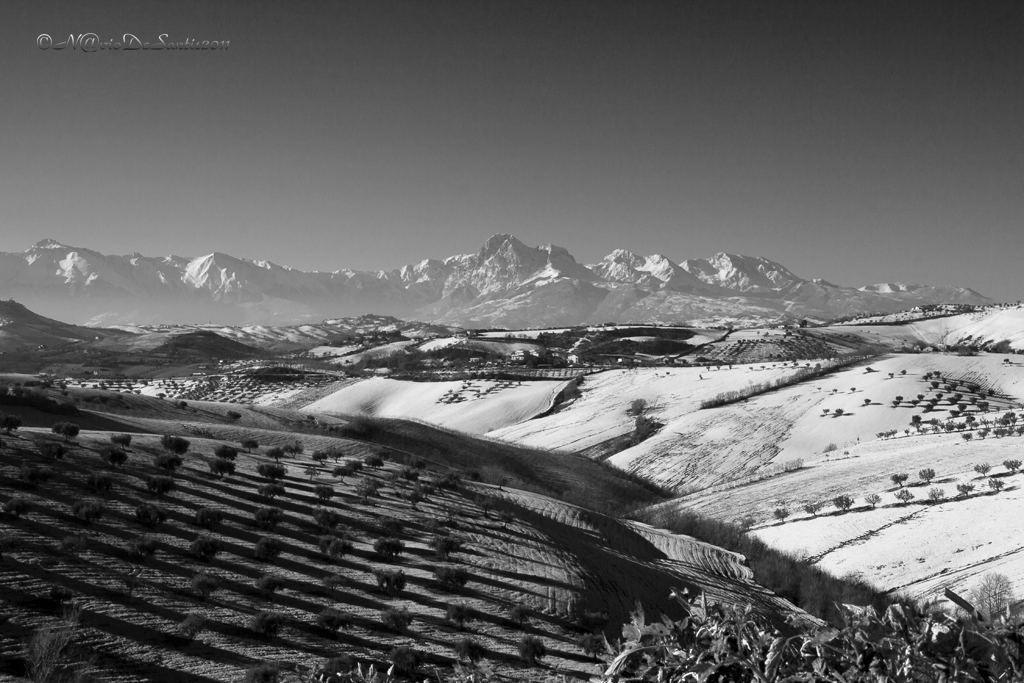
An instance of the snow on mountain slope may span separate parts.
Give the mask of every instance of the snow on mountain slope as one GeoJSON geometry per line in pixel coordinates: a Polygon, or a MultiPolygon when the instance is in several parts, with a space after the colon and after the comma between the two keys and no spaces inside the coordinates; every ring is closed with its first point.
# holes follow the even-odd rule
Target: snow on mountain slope
{"type": "Polygon", "coordinates": [[[307,272],[263,260],[249,260],[218,252],[194,258],[179,257],[110,256],[46,239],[22,253],[0,253],[0,297],[10,296],[50,316],[75,322],[106,325],[159,323],[290,324],[369,313],[424,319],[462,326],[535,326],[606,322],[707,321],[723,324],[809,317],[822,320],[859,313],[888,313],[921,303],[992,303],[970,289],[902,284],[872,285],[858,289],[833,285],[822,280],[802,280],[781,265],[764,258],[726,254],[676,263],[661,255],[641,256],[619,249],[590,267],[579,264],[567,249],[550,244],[531,248],[509,234],[497,234],[488,239],[479,252],[417,262],[387,271],[336,270],[307,272]]]}

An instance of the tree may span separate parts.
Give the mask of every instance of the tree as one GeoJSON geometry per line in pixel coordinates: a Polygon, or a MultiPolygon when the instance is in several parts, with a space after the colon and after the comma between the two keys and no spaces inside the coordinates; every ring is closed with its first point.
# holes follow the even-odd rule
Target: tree
{"type": "Polygon", "coordinates": [[[349,613],[333,607],[328,607],[321,611],[317,618],[317,624],[321,627],[334,632],[350,627],[353,622],[353,618],[349,613]]]}
{"type": "Polygon", "coordinates": [[[956,486],[959,496],[966,497],[975,489],[975,485],[971,484],[959,484],[956,486]]]}
{"type": "Polygon", "coordinates": [[[961,434],[961,438],[966,442],[970,442],[971,441],[973,437],[972,433],[968,432],[965,432],[961,434]]]}
{"type": "Polygon", "coordinates": [[[915,496],[910,490],[906,489],[900,489],[894,496],[899,500],[905,505],[909,503],[915,496]]]}
{"type": "Polygon", "coordinates": [[[877,494],[870,494],[865,497],[865,502],[869,504],[872,508],[876,508],[877,504],[881,502],[881,496],[877,494]]]}
{"type": "Polygon", "coordinates": [[[1002,480],[993,478],[987,480],[987,484],[992,491],[996,493],[1000,491],[1004,488],[1005,484],[1002,480]]]}
{"type": "Polygon", "coordinates": [[[180,456],[187,452],[190,446],[190,442],[182,437],[164,434],[161,439],[161,443],[162,447],[171,452],[180,456]]]}
{"type": "Polygon", "coordinates": [[[283,519],[283,510],[273,507],[260,507],[254,513],[254,523],[260,530],[271,530],[283,519]]]}
{"type": "Polygon", "coordinates": [[[404,551],[404,544],[401,540],[394,538],[389,537],[377,539],[374,543],[373,546],[374,551],[385,560],[392,560],[404,551]]]}
{"type": "Polygon", "coordinates": [[[109,446],[101,449],[100,456],[103,460],[109,463],[112,468],[115,468],[124,464],[127,459],[127,454],[122,448],[114,446],[109,446]]]}
{"type": "Polygon", "coordinates": [[[991,469],[991,465],[987,463],[982,463],[974,466],[973,470],[983,477],[987,476],[991,469]]]}
{"type": "Polygon", "coordinates": [[[222,547],[220,541],[216,538],[209,534],[201,534],[190,544],[189,549],[193,556],[202,561],[207,562],[211,560],[221,551],[222,547]]]}
{"type": "Polygon", "coordinates": [[[525,635],[520,640],[518,646],[519,657],[529,666],[536,666],[539,660],[546,656],[547,652],[546,647],[541,639],[532,635],[525,635]]]}
{"type": "Polygon", "coordinates": [[[324,465],[329,456],[328,452],[321,450],[315,450],[311,455],[311,459],[320,465],[324,465]]]}
{"type": "Polygon", "coordinates": [[[280,462],[280,460],[284,455],[284,450],[279,447],[274,447],[269,449],[266,453],[267,455],[275,460],[275,462],[280,462]]]}
{"type": "Polygon", "coordinates": [[[1011,474],[1015,473],[1020,470],[1022,465],[1022,461],[1018,459],[1010,459],[1002,461],[1004,466],[1011,474]]]}
{"type": "Polygon", "coordinates": [[[190,642],[194,640],[200,634],[207,628],[207,621],[205,617],[198,613],[190,612],[185,617],[183,621],[179,624],[179,632],[190,642]]]}
{"type": "Polygon", "coordinates": [[[317,485],[314,489],[314,493],[317,498],[322,501],[325,502],[329,501],[335,494],[334,490],[332,487],[325,485],[317,485]]]}
{"type": "Polygon", "coordinates": [[[446,612],[446,620],[454,625],[460,630],[464,628],[466,622],[473,620],[473,613],[470,607],[462,602],[453,602],[448,604],[446,612]]]}
{"type": "Polygon", "coordinates": [[[166,476],[158,476],[148,478],[146,484],[150,493],[157,497],[161,497],[166,494],[174,490],[175,486],[174,478],[166,476]]]}
{"type": "Polygon", "coordinates": [[[928,494],[929,500],[935,503],[942,502],[946,496],[944,490],[936,487],[929,490],[928,494]]]}
{"type": "Polygon", "coordinates": [[[146,527],[153,528],[167,520],[167,514],[165,510],[159,506],[148,503],[142,503],[136,507],[135,512],[136,518],[139,523],[146,527]]]}
{"type": "Polygon", "coordinates": [[[376,580],[378,587],[385,595],[392,596],[396,595],[403,590],[406,584],[406,577],[404,571],[399,570],[376,569],[372,572],[376,580]]]}
{"type": "Polygon", "coordinates": [[[282,546],[280,541],[274,537],[264,536],[259,539],[255,545],[254,550],[254,557],[258,560],[266,562],[272,562],[282,551],[282,546]]]}
{"type": "Polygon", "coordinates": [[[995,619],[997,614],[1004,612],[1017,601],[1012,583],[1006,576],[996,573],[988,573],[983,576],[980,581],[969,593],[969,601],[991,619],[995,619]]]}
{"type": "Polygon", "coordinates": [[[176,454],[160,454],[155,458],[154,463],[157,468],[173,473],[177,469],[182,466],[183,462],[182,458],[176,454]]]}
{"type": "Polygon", "coordinates": [[[121,434],[115,434],[110,436],[110,442],[115,445],[127,449],[131,445],[132,439],[132,435],[123,433],[121,434]]]}
{"type": "Polygon", "coordinates": [[[810,502],[812,503],[807,503],[802,507],[806,512],[814,516],[818,513],[823,506],[823,503],[819,502],[810,502]]]}
{"type": "Polygon", "coordinates": [[[11,432],[19,429],[22,425],[22,421],[21,417],[14,415],[5,415],[3,418],[2,425],[7,434],[11,434],[11,432]]]}
{"type": "Polygon", "coordinates": [[[833,505],[842,512],[848,511],[854,503],[854,499],[846,495],[841,495],[833,498],[833,505]]]}
{"type": "Polygon", "coordinates": [[[904,484],[909,478],[909,474],[905,473],[897,473],[890,476],[892,482],[902,488],[904,484]]]}
{"type": "Polygon", "coordinates": [[[225,476],[232,476],[235,472],[235,463],[231,461],[217,458],[215,458],[209,462],[209,468],[211,473],[221,478],[225,476]]]}
{"type": "Polygon", "coordinates": [[[249,624],[250,628],[257,633],[268,638],[272,638],[277,635],[284,624],[284,616],[278,613],[274,612],[261,611],[252,617],[249,624]]]}
{"type": "Polygon", "coordinates": [[[784,522],[789,515],[788,509],[784,507],[780,507],[774,511],[774,515],[776,519],[780,520],[780,522],[784,522]]]}
{"type": "Polygon", "coordinates": [[[231,446],[224,444],[222,444],[215,447],[214,454],[216,458],[229,461],[235,461],[238,454],[238,450],[231,446]]]}
{"type": "Polygon", "coordinates": [[[245,438],[239,441],[241,447],[245,449],[249,454],[255,449],[259,448],[259,443],[256,439],[252,438],[245,438]]]}
{"type": "Polygon", "coordinates": [[[80,432],[80,428],[78,424],[67,422],[57,422],[52,426],[51,431],[63,437],[65,441],[70,441],[76,437],[80,432]]]}
{"type": "Polygon", "coordinates": [[[286,469],[284,465],[278,464],[262,463],[257,468],[257,473],[261,476],[272,481],[280,480],[284,478],[286,473],[286,469]]]}
{"type": "Polygon", "coordinates": [[[930,468],[926,468],[919,471],[919,476],[926,485],[930,483],[932,479],[934,479],[936,475],[934,469],[930,468]]]}
{"type": "Polygon", "coordinates": [[[198,572],[193,578],[191,582],[191,586],[194,591],[199,594],[201,600],[205,600],[220,587],[220,582],[217,577],[206,572],[198,572]]]}

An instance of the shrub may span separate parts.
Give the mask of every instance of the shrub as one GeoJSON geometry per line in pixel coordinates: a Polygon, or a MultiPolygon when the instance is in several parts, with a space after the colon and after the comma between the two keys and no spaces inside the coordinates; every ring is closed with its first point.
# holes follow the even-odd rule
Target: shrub
{"type": "Polygon", "coordinates": [[[412,648],[403,645],[392,648],[389,657],[394,673],[398,675],[410,677],[415,673],[419,660],[419,655],[412,648]]]}
{"type": "Polygon", "coordinates": [[[97,473],[93,473],[88,476],[86,483],[87,488],[97,493],[103,494],[111,491],[113,484],[111,479],[108,475],[97,473]]]}
{"type": "Polygon", "coordinates": [[[216,458],[208,462],[209,469],[211,473],[220,478],[227,476],[232,476],[235,472],[236,466],[234,462],[227,460],[216,458]]]}
{"type": "Polygon", "coordinates": [[[160,507],[149,503],[142,503],[136,507],[135,512],[137,521],[144,526],[153,528],[167,520],[167,512],[160,507]]]}
{"type": "Polygon", "coordinates": [[[536,666],[539,660],[546,656],[547,652],[546,647],[541,639],[532,635],[525,635],[520,640],[518,646],[519,655],[523,662],[530,666],[536,666]]]}
{"type": "Polygon", "coordinates": [[[207,621],[205,617],[195,612],[192,612],[187,614],[179,625],[178,630],[190,643],[192,641],[207,628],[207,621]]]}
{"type": "Polygon", "coordinates": [[[391,596],[395,596],[403,590],[406,584],[406,577],[404,571],[400,570],[379,569],[375,569],[373,573],[380,591],[386,595],[391,596]]]}
{"type": "Polygon", "coordinates": [[[93,501],[78,501],[72,506],[72,511],[76,518],[88,525],[102,517],[104,513],[104,506],[100,503],[93,501]]]}
{"type": "Polygon", "coordinates": [[[202,561],[208,562],[214,558],[221,550],[221,544],[219,540],[208,534],[203,534],[199,536],[190,544],[189,549],[193,556],[202,561]]]}
{"type": "Polygon", "coordinates": [[[404,633],[408,628],[412,621],[412,614],[406,609],[402,609],[391,607],[381,610],[381,623],[387,629],[400,634],[404,633]]]}
{"type": "Polygon", "coordinates": [[[446,611],[446,620],[450,622],[459,629],[463,628],[466,622],[473,621],[474,615],[471,609],[465,603],[459,602],[448,603],[446,611]]]}
{"type": "Polygon", "coordinates": [[[461,661],[467,661],[475,664],[482,658],[484,650],[480,644],[466,636],[456,641],[453,648],[457,657],[461,661]]]}
{"type": "Polygon", "coordinates": [[[377,539],[373,545],[374,551],[385,560],[392,560],[402,553],[404,549],[404,544],[401,540],[391,537],[377,539]]]}
{"type": "Polygon", "coordinates": [[[150,535],[144,534],[134,538],[129,542],[128,549],[130,555],[138,561],[142,561],[154,555],[157,549],[158,544],[156,538],[150,535]]]}
{"type": "Polygon", "coordinates": [[[122,449],[118,447],[108,446],[100,450],[100,457],[112,467],[117,467],[123,465],[127,460],[127,453],[122,449]]]}
{"type": "Polygon", "coordinates": [[[183,465],[183,460],[181,457],[175,454],[161,454],[155,458],[154,463],[157,468],[164,470],[168,472],[173,472],[183,465]]]}
{"type": "Polygon", "coordinates": [[[466,569],[461,567],[439,566],[434,569],[435,579],[447,590],[451,592],[457,591],[466,585],[469,579],[469,575],[466,569]]]}
{"type": "Polygon", "coordinates": [[[220,588],[220,582],[217,577],[206,572],[200,572],[193,576],[191,583],[191,587],[199,596],[201,600],[205,600],[214,592],[220,588]]]}
{"type": "Polygon", "coordinates": [[[317,485],[314,489],[314,494],[320,501],[327,502],[335,495],[334,489],[329,486],[325,485],[317,485]]]}
{"type": "Polygon", "coordinates": [[[282,480],[286,474],[286,467],[280,464],[262,463],[257,468],[257,473],[261,476],[272,481],[282,480]]]}
{"type": "MultiPolygon", "coordinates": [[[[243,683],[278,683],[279,677],[279,667],[275,664],[264,662],[249,668],[242,679],[243,683]]],[[[249,624],[255,631],[255,618],[249,624]]]]}
{"type": "Polygon", "coordinates": [[[22,496],[14,496],[3,504],[3,512],[17,519],[26,514],[30,506],[28,501],[29,500],[22,496]]]}
{"type": "Polygon", "coordinates": [[[19,482],[27,488],[34,489],[53,478],[53,472],[47,467],[42,467],[34,465],[22,464],[19,470],[18,478],[19,482]]]}
{"type": "Polygon", "coordinates": [[[261,635],[268,638],[272,638],[277,635],[284,624],[284,616],[278,613],[274,612],[261,611],[253,616],[249,625],[252,630],[261,635]]]}
{"type": "Polygon", "coordinates": [[[283,512],[281,509],[272,507],[260,507],[254,513],[254,523],[256,527],[262,530],[270,530],[277,526],[281,521],[283,517],[283,512]]]}
{"type": "Polygon", "coordinates": [[[271,499],[284,494],[286,490],[284,486],[274,483],[265,484],[258,487],[257,492],[260,496],[271,499]]]}
{"type": "Polygon", "coordinates": [[[342,610],[332,607],[328,607],[321,611],[317,617],[317,624],[321,627],[334,632],[352,627],[353,619],[350,614],[342,610]]]}
{"type": "Polygon", "coordinates": [[[131,445],[132,439],[132,435],[123,433],[121,434],[115,434],[110,436],[110,442],[115,445],[125,449],[131,445]]]}
{"type": "Polygon", "coordinates": [[[259,577],[255,583],[256,588],[266,595],[271,595],[286,586],[285,580],[279,576],[271,574],[264,574],[259,577]]]}
{"type": "Polygon", "coordinates": [[[257,541],[254,548],[254,557],[258,560],[266,562],[272,562],[282,551],[282,547],[281,543],[278,539],[268,536],[264,536],[257,541]]]}
{"type": "Polygon", "coordinates": [[[435,552],[436,557],[440,559],[448,559],[450,555],[461,550],[463,543],[461,538],[445,535],[438,535],[433,538],[430,545],[435,552]]]}
{"type": "Polygon", "coordinates": [[[214,456],[219,459],[230,461],[235,461],[238,454],[238,450],[226,444],[221,444],[216,447],[214,451],[214,456]]]}
{"type": "Polygon", "coordinates": [[[161,446],[165,449],[180,456],[187,452],[190,446],[190,442],[182,437],[169,435],[164,434],[161,439],[161,446]]]}
{"type": "Polygon", "coordinates": [[[150,493],[157,497],[161,497],[175,489],[175,482],[173,478],[168,476],[156,476],[147,478],[146,486],[150,493]]]}
{"type": "Polygon", "coordinates": [[[337,511],[323,508],[316,508],[313,513],[313,519],[317,526],[323,531],[328,531],[336,527],[341,523],[342,517],[337,511]]]}
{"type": "Polygon", "coordinates": [[[509,611],[509,618],[516,626],[521,627],[528,624],[532,616],[532,610],[528,607],[520,603],[512,606],[509,611]]]}
{"type": "Polygon", "coordinates": [[[40,448],[40,452],[46,460],[62,460],[65,456],[67,452],[66,448],[62,444],[56,443],[44,443],[40,448]]]}

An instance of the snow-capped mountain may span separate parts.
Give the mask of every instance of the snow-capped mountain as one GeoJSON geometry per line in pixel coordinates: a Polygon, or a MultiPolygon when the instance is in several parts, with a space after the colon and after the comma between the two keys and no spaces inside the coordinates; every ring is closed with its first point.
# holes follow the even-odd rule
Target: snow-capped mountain
{"type": "Polygon", "coordinates": [[[493,235],[478,252],[422,261],[387,271],[336,270],[307,272],[261,260],[244,259],[217,252],[202,257],[110,255],[45,239],[22,253],[0,253],[0,298],[12,297],[50,316],[83,324],[198,323],[212,321],[223,324],[289,324],[320,321],[326,318],[373,313],[463,326],[553,326],[594,322],[736,322],[808,317],[822,320],[859,313],[885,313],[924,303],[988,304],[993,302],[970,289],[897,283],[842,288],[823,280],[804,280],[779,264],[764,258],[721,253],[712,257],[675,262],[662,255],[643,256],[619,249],[592,265],[579,264],[565,248],[553,245],[530,247],[509,234],[493,235]]]}

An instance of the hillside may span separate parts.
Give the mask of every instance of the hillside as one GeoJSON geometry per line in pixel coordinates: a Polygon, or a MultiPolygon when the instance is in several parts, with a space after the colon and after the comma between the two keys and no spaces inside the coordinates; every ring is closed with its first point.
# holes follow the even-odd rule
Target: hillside
{"type": "MultiPolygon", "coordinates": [[[[262,661],[294,673],[310,672],[341,651],[355,661],[388,664],[392,647],[409,646],[418,654],[421,673],[454,664],[460,639],[470,638],[501,676],[535,681],[534,671],[518,663],[518,642],[531,634],[548,646],[544,665],[576,677],[594,671],[595,660],[577,645],[588,630],[606,622],[612,634],[639,599],[652,616],[664,610],[675,616],[668,591],[685,587],[736,604],[752,603],[759,614],[776,621],[795,610],[754,583],[738,556],[695,541],[629,523],[552,497],[633,506],[658,499],[613,471],[586,460],[557,458],[415,423],[395,421],[357,422],[289,410],[194,402],[184,406],[146,396],[71,389],[68,398],[83,412],[68,419],[94,426],[65,441],[41,424],[40,414],[4,439],[0,452],[0,503],[4,504],[0,593],[8,620],[0,626],[0,675],[21,676],[21,636],[56,620],[62,605],[75,604],[79,614],[66,664],[91,656],[95,671],[109,681],[233,681],[262,661]],[[305,453],[284,455],[284,491],[271,498],[258,492],[269,481],[256,470],[275,462],[268,448],[299,441],[305,453]],[[233,472],[218,477],[210,472],[216,447],[254,437],[261,445],[235,455],[233,472]],[[168,451],[160,446],[160,433],[182,434],[190,441],[180,469],[160,470],[168,451]],[[112,432],[133,432],[125,464],[113,468],[101,459],[112,432]],[[392,596],[378,587],[373,569],[403,570],[406,585],[392,596]],[[333,468],[384,452],[391,456],[380,466],[332,477],[333,468]],[[389,631],[380,618],[387,608],[407,609],[413,621],[405,631],[389,631]],[[137,508],[147,504],[162,508],[168,518],[149,527],[138,523],[137,508]],[[436,559],[432,539],[449,536],[463,544],[445,560],[436,559]],[[280,629],[270,635],[257,633],[254,619],[259,613],[279,614],[280,629]],[[445,588],[437,568],[465,570],[466,586],[445,588]],[[147,483],[161,476],[173,480],[174,489],[159,496],[147,491],[147,483]],[[280,520],[260,529],[254,516],[261,508],[279,509],[280,520]],[[196,524],[197,512],[209,508],[222,516],[208,531],[196,524]],[[464,605],[470,617],[463,628],[446,616],[451,604],[464,605]],[[323,535],[339,539],[339,556],[330,559],[318,546],[323,535]],[[519,604],[534,616],[521,628],[510,617],[510,608],[519,604]],[[332,457],[308,474],[313,449],[330,449],[332,457]],[[33,468],[49,468],[53,478],[30,485],[25,478],[33,468]],[[220,552],[207,561],[196,555],[208,535],[220,552]],[[343,628],[327,629],[320,615],[332,607],[343,628]],[[180,625],[188,618],[203,625],[193,640],[180,625]],[[390,560],[374,548],[397,543],[402,552],[390,560]],[[257,557],[257,545],[281,548],[278,555],[257,557]],[[42,454],[59,443],[67,450],[59,459],[42,454]],[[198,576],[213,577],[208,598],[198,576]],[[572,615],[591,614],[580,629],[572,615]],[[152,556],[134,552],[150,547],[152,556]]],[[[23,408],[4,406],[6,412],[25,413],[23,408]]]]}
{"type": "Polygon", "coordinates": [[[61,345],[77,342],[98,340],[129,336],[123,331],[83,327],[64,323],[34,313],[21,304],[12,300],[0,301],[0,350],[7,352],[29,349],[35,349],[40,346],[61,345]]]}

